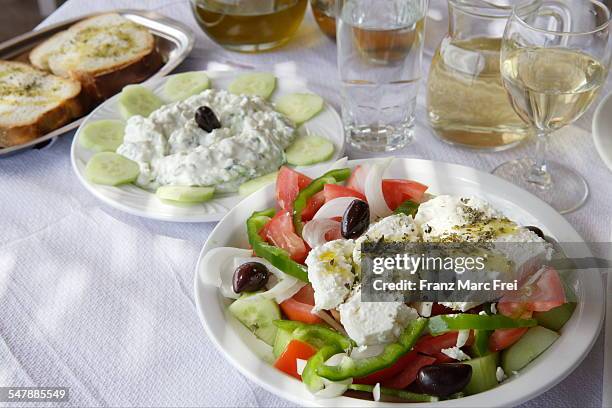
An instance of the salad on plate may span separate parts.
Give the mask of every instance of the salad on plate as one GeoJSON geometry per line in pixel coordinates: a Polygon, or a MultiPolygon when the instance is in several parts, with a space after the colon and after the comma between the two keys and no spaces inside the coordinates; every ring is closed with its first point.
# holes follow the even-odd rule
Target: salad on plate
{"type": "Polygon", "coordinates": [[[331,398],[343,395],[366,399],[406,402],[428,402],[465,397],[492,389],[527,366],[558,339],[559,331],[572,315],[575,305],[559,273],[544,261],[550,259],[552,245],[538,227],[518,225],[484,199],[472,196],[435,195],[428,193],[428,187],[414,180],[383,178],[391,159],[376,161],[350,169],[342,159],[319,178],[312,179],[288,167],[281,167],[276,182],[276,207],[253,212],[245,224],[250,248],[221,247],[210,250],[201,261],[208,271],[202,278],[217,286],[227,301],[229,313],[268,346],[274,367],[302,382],[315,398],[331,398]],[[507,254],[515,267],[523,270],[519,290],[503,294],[493,302],[441,302],[363,301],[362,296],[362,246],[367,242],[381,242],[436,242],[539,243],[543,249],[536,266],[533,257],[519,253],[507,254]]]}

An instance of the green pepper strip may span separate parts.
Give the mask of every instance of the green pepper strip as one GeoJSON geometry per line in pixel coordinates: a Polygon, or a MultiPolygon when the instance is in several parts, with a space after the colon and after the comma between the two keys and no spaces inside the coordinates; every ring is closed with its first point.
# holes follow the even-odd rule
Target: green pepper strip
{"type": "Polygon", "coordinates": [[[285,320],[275,320],[274,323],[277,328],[291,332],[293,338],[307,343],[318,348],[318,352],[309,359],[301,376],[303,381],[312,392],[316,392],[324,387],[323,381],[317,374],[317,369],[322,365],[331,357],[336,354],[343,352],[344,350],[353,346],[353,342],[341,334],[324,326],[285,320]]]}
{"type": "Polygon", "coordinates": [[[502,315],[487,315],[465,314],[456,314],[454,315],[443,315],[435,316],[429,319],[429,330],[432,335],[438,335],[449,331],[464,330],[470,329],[475,330],[491,330],[511,328],[531,327],[537,325],[536,319],[515,319],[502,315]]]}
{"type": "Polygon", "coordinates": [[[404,202],[394,211],[394,214],[403,214],[414,217],[417,214],[419,207],[420,204],[415,202],[411,200],[408,200],[404,202]]]}
{"type": "Polygon", "coordinates": [[[259,232],[275,213],[275,209],[269,209],[258,212],[254,212],[247,221],[247,233],[250,244],[255,254],[269,261],[271,264],[285,273],[305,282],[308,282],[308,275],[306,267],[292,260],[289,254],[281,248],[268,244],[259,234],[259,232]]]}
{"type": "Polygon", "coordinates": [[[489,338],[492,331],[488,330],[474,330],[474,342],[472,346],[471,345],[471,350],[476,356],[481,357],[489,354],[489,338]]]}
{"type": "MultiPolygon", "coordinates": [[[[385,396],[390,396],[412,402],[435,402],[440,401],[438,397],[425,394],[420,394],[407,391],[383,387],[381,387],[380,390],[381,395],[385,396]]],[[[355,391],[371,393],[375,387],[371,385],[359,384],[350,384],[348,388],[355,391]]]]}
{"type": "Polygon", "coordinates": [[[317,348],[321,348],[327,345],[336,344],[344,350],[353,346],[354,344],[350,339],[339,333],[325,326],[316,324],[308,324],[295,321],[285,320],[275,320],[273,324],[280,329],[285,330],[291,333],[292,338],[305,342],[317,348]]]}
{"type": "Polygon", "coordinates": [[[301,236],[302,230],[303,228],[302,215],[303,210],[307,207],[308,200],[317,193],[323,190],[325,184],[333,184],[344,181],[350,177],[351,170],[347,168],[343,169],[338,169],[329,171],[322,176],[314,180],[298,194],[293,204],[293,221],[296,232],[301,236]]]}
{"type": "Polygon", "coordinates": [[[321,376],[333,381],[338,381],[350,378],[357,378],[364,377],[375,372],[393,365],[397,360],[410,351],[420,336],[427,325],[427,319],[420,318],[410,322],[400,336],[398,342],[386,345],[381,355],[362,359],[345,358],[338,366],[331,366],[323,365],[317,369],[317,373],[321,376]]]}

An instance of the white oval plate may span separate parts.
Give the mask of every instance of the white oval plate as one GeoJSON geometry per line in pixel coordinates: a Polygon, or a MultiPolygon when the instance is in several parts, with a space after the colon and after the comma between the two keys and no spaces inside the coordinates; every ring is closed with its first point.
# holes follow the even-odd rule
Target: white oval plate
{"type": "MultiPolygon", "coordinates": [[[[82,184],[95,196],[112,207],[134,215],[163,221],[186,222],[211,222],[218,221],[232,208],[244,198],[237,194],[229,194],[217,197],[210,201],[192,206],[175,206],[162,202],[154,194],[135,185],[131,184],[116,187],[100,185],[89,182],[84,175],[86,163],[94,153],[80,145],[79,140],[83,127],[92,122],[105,119],[122,119],[118,107],[118,94],[94,110],[80,126],[73,140],[71,151],[72,166],[82,184]]],[[[335,147],[334,156],[328,161],[317,165],[332,163],[342,156],[344,151],[344,139],[341,119],[333,107],[326,103],[323,111],[301,126],[299,131],[322,136],[332,141],[335,147]]],[[[271,99],[273,101],[281,95],[296,92],[309,92],[307,80],[303,78],[282,76],[277,76],[277,88],[271,99]]],[[[243,72],[231,71],[207,72],[212,82],[212,88],[226,89],[233,80],[243,72]]],[[[163,86],[170,76],[152,81],[144,85],[163,99],[163,86]]]]}
{"type": "Polygon", "coordinates": [[[599,104],[594,114],[592,127],[593,131],[593,137],[595,146],[601,158],[608,168],[612,171],[612,94],[608,94],[599,104]]]}
{"type": "MultiPolygon", "coordinates": [[[[274,206],[273,186],[269,186],[250,196],[249,202],[242,202],[227,214],[215,228],[203,248],[196,268],[195,281],[195,296],[198,313],[207,334],[224,356],[238,369],[251,380],[274,394],[300,405],[337,406],[398,407],[398,404],[359,400],[346,397],[330,399],[314,399],[301,382],[283,374],[262,359],[269,347],[260,341],[227,312],[227,304],[216,287],[206,284],[201,277],[207,274],[206,266],[201,263],[203,256],[213,248],[224,246],[247,248],[248,242],[246,234],[245,221],[253,211],[274,206]]],[[[542,355],[533,363],[495,389],[465,398],[429,404],[410,404],[411,407],[432,406],[438,407],[515,406],[544,392],[565,378],[583,359],[591,348],[599,333],[604,311],[603,285],[599,274],[580,274],[574,288],[579,299],[575,313],[562,330],[562,336],[542,355]]],[[[388,177],[413,179],[429,185],[431,194],[446,194],[476,195],[489,200],[492,204],[523,225],[536,225],[541,227],[547,235],[554,237],[560,242],[583,242],[582,238],[562,216],[538,198],[508,182],[486,173],[465,166],[415,159],[395,159],[387,173],[388,177]]],[[[368,160],[349,161],[350,168],[368,160]]],[[[318,176],[312,172],[305,172],[311,176],[318,176]]]]}

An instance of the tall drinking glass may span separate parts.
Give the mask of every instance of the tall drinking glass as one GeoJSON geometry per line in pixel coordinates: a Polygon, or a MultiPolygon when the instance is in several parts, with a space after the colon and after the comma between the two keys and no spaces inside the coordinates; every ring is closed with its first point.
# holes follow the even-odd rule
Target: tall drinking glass
{"type": "Polygon", "coordinates": [[[534,128],[538,138],[534,157],[520,159],[505,163],[495,170],[494,174],[510,180],[538,196],[562,213],[574,211],[584,203],[588,195],[588,186],[583,177],[568,166],[545,159],[547,142],[551,133],[577,120],[591,105],[607,77],[610,62],[609,27],[610,12],[604,4],[594,0],[531,0],[518,3],[506,27],[501,52],[501,70],[502,80],[515,111],[528,124],[534,128]]]}
{"type": "Polygon", "coordinates": [[[338,63],[341,82],[342,114],[347,142],[357,149],[370,152],[395,150],[404,147],[412,140],[417,92],[422,74],[421,69],[425,18],[428,0],[337,0],[337,25],[338,63]]]}

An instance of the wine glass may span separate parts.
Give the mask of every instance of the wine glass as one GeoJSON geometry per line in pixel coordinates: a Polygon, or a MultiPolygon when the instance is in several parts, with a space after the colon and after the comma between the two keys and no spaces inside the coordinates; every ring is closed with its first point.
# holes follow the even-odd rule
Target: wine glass
{"type": "Polygon", "coordinates": [[[588,198],[588,185],[582,176],[569,167],[545,158],[548,138],[551,133],[574,122],[589,108],[606,80],[610,63],[609,30],[610,11],[605,4],[595,0],[530,0],[517,3],[506,26],[501,49],[501,71],[502,81],[515,111],[527,124],[534,128],[537,141],[534,157],[515,160],[500,165],[493,173],[511,181],[533,193],[551,205],[561,213],[567,213],[578,209],[588,198]]]}

